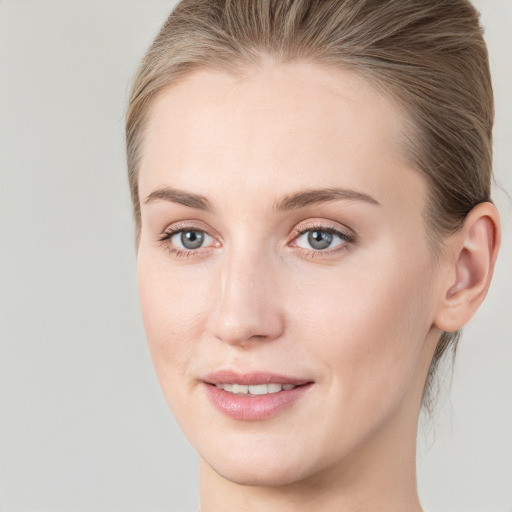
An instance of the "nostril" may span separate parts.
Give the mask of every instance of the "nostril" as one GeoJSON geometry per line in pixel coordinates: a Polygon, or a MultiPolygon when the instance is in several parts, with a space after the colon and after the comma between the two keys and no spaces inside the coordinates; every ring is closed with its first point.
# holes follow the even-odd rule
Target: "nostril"
{"type": "Polygon", "coordinates": [[[283,301],[278,301],[276,291],[279,286],[279,282],[270,262],[264,259],[254,252],[248,255],[247,251],[241,256],[233,250],[227,258],[221,272],[219,286],[220,292],[210,319],[210,332],[214,337],[232,345],[245,343],[249,341],[258,342],[275,339],[281,335],[284,329],[283,313],[282,308],[283,301]]]}
{"type": "Polygon", "coordinates": [[[281,335],[284,330],[284,325],[283,316],[277,308],[269,307],[243,307],[241,303],[231,305],[224,303],[211,318],[210,329],[214,337],[231,345],[236,345],[245,344],[249,342],[260,342],[273,340],[281,335]]]}

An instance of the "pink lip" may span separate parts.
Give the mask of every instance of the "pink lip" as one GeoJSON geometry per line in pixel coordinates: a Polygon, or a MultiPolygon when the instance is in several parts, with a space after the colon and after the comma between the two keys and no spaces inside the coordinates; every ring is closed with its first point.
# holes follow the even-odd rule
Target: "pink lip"
{"type": "Polygon", "coordinates": [[[285,408],[296,402],[312,387],[313,383],[308,380],[267,373],[254,373],[242,374],[230,371],[220,371],[208,375],[203,381],[206,394],[215,407],[221,412],[229,417],[237,420],[254,421],[270,418],[285,408]],[[216,383],[223,384],[229,383],[236,384],[253,385],[273,383],[280,384],[294,384],[295,388],[265,395],[252,396],[236,395],[216,387],[216,383]]]}

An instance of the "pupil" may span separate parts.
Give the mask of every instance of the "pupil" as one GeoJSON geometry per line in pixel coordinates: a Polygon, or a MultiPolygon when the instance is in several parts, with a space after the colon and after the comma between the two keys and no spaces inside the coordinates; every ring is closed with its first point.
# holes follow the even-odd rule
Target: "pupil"
{"type": "Polygon", "coordinates": [[[183,231],[181,234],[181,242],[185,248],[190,249],[194,249],[199,247],[202,245],[204,238],[204,234],[198,231],[183,231]]]}
{"type": "Polygon", "coordinates": [[[316,249],[325,249],[331,244],[332,240],[332,236],[330,233],[319,231],[311,231],[308,236],[308,241],[311,246],[316,249]]]}

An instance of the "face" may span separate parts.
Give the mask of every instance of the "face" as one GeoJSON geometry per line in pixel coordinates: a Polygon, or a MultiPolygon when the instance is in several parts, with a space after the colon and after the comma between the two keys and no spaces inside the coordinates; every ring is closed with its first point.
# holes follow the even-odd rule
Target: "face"
{"type": "Polygon", "coordinates": [[[145,329],[159,381],[175,417],[204,462],[222,477],[240,483],[273,485],[295,482],[353,462],[369,446],[382,441],[391,426],[411,429],[409,420],[417,415],[424,380],[432,354],[437,281],[422,214],[427,189],[421,177],[400,154],[400,142],[403,119],[395,106],[349,71],[324,69],[308,64],[268,64],[242,78],[204,69],[160,94],[153,106],[145,138],[139,180],[141,211],[141,237],[138,255],[139,291],[145,329]]]}

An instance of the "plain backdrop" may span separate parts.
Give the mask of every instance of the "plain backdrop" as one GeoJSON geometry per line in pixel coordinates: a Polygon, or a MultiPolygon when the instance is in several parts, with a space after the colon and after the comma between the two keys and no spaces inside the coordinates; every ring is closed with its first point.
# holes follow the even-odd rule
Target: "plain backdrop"
{"type": "MultiPolygon", "coordinates": [[[[143,332],[136,293],[136,265],[124,153],[123,116],[128,94],[128,84],[138,62],[175,2],[159,0],[0,0],[0,503],[2,512],[50,511],[55,512],[101,511],[118,512],[196,511],[198,507],[196,457],[168,411],[152,367],[143,332]]],[[[466,330],[455,366],[450,394],[442,394],[434,417],[420,428],[418,470],[420,496],[429,512],[512,512],[512,258],[512,0],[480,0],[475,3],[480,10],[490,51],[496,99],[495,170],[500,186],[494,196],[502,215],[504,232],[503,247],[488,299],[466,330]]]]}

